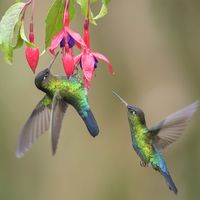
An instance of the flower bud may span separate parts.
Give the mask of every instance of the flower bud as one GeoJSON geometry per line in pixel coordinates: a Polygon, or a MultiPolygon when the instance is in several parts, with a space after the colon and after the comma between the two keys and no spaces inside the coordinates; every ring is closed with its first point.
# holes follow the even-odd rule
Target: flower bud
{"type": "Polygon", "coordinates": [[[26,58],[30,67],[33,72],[34,74],[35,72],[35,70],[37,66],[39,59],[39,49],[37,48],[26,47],[25,54],[26,52],[26,58]]]}
{"type": "Polygon", "coordinates": [[[72,74],[73,74],[75,69],[74,60],[72,56],[69,52],[67,52],[63,54],[62,59],[63,64],[65,72],[67,76],[68,79],[72,74]]]}

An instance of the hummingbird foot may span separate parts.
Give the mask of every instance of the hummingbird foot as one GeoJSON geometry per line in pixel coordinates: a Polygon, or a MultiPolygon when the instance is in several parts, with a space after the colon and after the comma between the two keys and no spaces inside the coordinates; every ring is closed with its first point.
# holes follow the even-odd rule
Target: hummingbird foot
{"type": "Polygon", "coordinates": [[[146,162],[142,161],[140,161],[140,166],[143,167],[147,167],[148,165],[146,162]]]}

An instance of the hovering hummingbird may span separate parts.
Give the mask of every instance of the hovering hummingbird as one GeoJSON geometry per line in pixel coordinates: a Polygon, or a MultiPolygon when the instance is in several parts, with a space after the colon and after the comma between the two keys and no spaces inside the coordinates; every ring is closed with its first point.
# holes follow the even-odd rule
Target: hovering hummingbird
{"type": "Polygon", "coordinates": [[[170,190],[177,194],[177,189],[172,179],[168,170],[162,154],[161,150],[165,149],[166,147],[177,140],[181,135],[192,117],[197,110],[199,105],[199,100],[190,105],[170,115],[163,120],[159,122],[149,129],[146,124],[144,112],[140,108],[133,105],[130,105],[126,102],[117,94],[113,90],[113,92],[125,105],[128,111],[128,118],[131,134],[132,141],[132,145],[137,154],[141,158],[141,163],[140,161],[141,166],[146,166],[151,165],[155,170],[160,172],[164,177],[168,185],[170,190]]]}
{"type": "Polygon", "coordinates": [[[46,93],[42,99],[37,105],[28,119],[25,124],[21,132],[18,143],[16,151],[16,157],[22,157],[25,153],[32,145],[40,135],[50,128],[52,147],[52,151],[53,155],[55,154],[59,137],[63,119],[65,113],[69,104],[73,106],[80,116],[84,122],[90,134],[94,137],[98,135],[99,129],[96,121],[89,107],[87,92],[78,74],[71,76],[68,80],[66,76],[57,75],[53,75],[50,71],[54,61],[58,54],[56,55],[50,64],[49,67],[38,73],[35,79],[35,84],[38,89],[46,93]]]}

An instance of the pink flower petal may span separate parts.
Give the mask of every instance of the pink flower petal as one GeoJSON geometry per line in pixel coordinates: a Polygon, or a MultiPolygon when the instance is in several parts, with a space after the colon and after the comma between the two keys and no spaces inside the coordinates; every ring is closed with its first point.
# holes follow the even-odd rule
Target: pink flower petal
{"type": "Polygon", "coordinates": [[[74,64],[77,65],[79,64],[81,58],[83,53],[82,53],[78,55],[74,58],[74,64]]]}
{"type": "Polygon", "coordinates": [[[64,36],[64,31],[63,30],[61,31],[55,35],[51,42],[50,49],[49,47],[50,52],[54,55],[54,50],[57,48],[64,36]]]}
{"type": "Polygon", "coordinates": [[[62,60],[65,72],[68,78],[74,73],[75,68],[74,64],[74,60],[71,54],[69,53],[65,53],[64,55],[63,53],[62,60]]]}
{"type": "Polygon", "coordinates": [[[39,49],[37,48],[26,47],[26,48],[25,52],[27,61],[30,67],[33,72],[34,74],[35,72],[35,70],[37,66],[39,59],[39,49]]]}
{"type": "Polygon", "coordinates": [[[93,58],[92,54],[86,53],[84,55],[83,53],[81,60],[82,68],[84,76],[85,82],[85,87],[88,88],[90,87],[91,80],[94,72],[94,56],[93,58]]]}
{"type": "Polygon", "coordinates": [[[97,52],[92,54],[94,55],[93,56],[98,59],[102,60],[108,64],[109,66],[109,70],[111,74],[113,72],[112,65],[106,56],[103,55],[97,52]]]}
{"type": "Polygon", "coordinates": [[[80,34],[77,33],[73,31],[68,27],[65,27],[65,29],[68,33],[77,43],[83,47],[86,47],[86,45],[84,41],[80,35],[80,34]]]}
{"type": "Polygon", "coordinates": [[[76,43],[77,47],[80,49],[81,49],[81,45],[77,42],[76,43]]]}

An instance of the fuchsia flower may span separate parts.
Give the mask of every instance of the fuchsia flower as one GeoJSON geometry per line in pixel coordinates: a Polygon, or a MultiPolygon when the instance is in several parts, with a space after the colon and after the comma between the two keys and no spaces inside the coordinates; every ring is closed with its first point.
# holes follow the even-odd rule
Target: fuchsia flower
{"type": "MultiPolygon", "coordinates": [[[[26,58],[28,63],[30,67],[34,74],[35,72],[35,70],[37,66],[39,59],[39,50],[36,46],[35,48],[33,47],[29,47],[27,46],[25,50],[26,58]]],[[[33,45],[34,43],[34,37],[33,28],[33,24],[31,21],[30,26],[29,40],[33,45]]]]}
{"type": "Polygon", "coordinates": [[[62,59],[62,60],[65,72],[67,76],[68,79],[74,72],[75,68],[74,62],[74,59],[72,55],[72,52],[68,49],[64,54],[63,52],[62,59]]]}
{"type": "Polygon", "coordinates": [[[86,45],[86,46],[81,54],[80,54],[74,58],[75,65],[76,65],[80,63],[80,65],[83,71],[84,77],[84,84],[87,89],[89,89],[91,83],[92,77],[94,74],[97,67],[98,59],[102,60],[108,64],[109,66],[109,70],[112,74],[112,65],[108,59],[103,55],[97,52],[96,53],[91,50],[90,47],[90,36],[88,28],[89,24],[89,20],[87,19],[85,20],[84,29],[84,41],[86,45]]]}
{"type": "Polygon", "coordinates": [[[54,54],[54,51],[59,45],[62,49],[62,60],[65,72],[68,78],[74,73],[75,67],[76,65],[80,63],[80,65],[83,71],[84,77],[84,84],[87,89],[89,89],[91,83],[92,77],[94,74],[97,67],[98,59],[102,60],[108,64],[109,66],[109,71],[112,72],[112,65],[106,57],[100,53],[94,52],[90,49],[90,34],[88,29],[89,25],[90,0],[88,0],[88,16],[84,24],[84,39],[82,39],[80,35],[69,28],[69,21],[68,10],[69,0],[66,0],[63,21],[63,29],[58,33],[53,38],[49,49],[52,54],[54,54]],[[79,55],[74,58],[73,53],[73,46],[76,44],[79,48],[83,47],[83,52],[79,55]]]}
{"type": "Polygon", "coordinates": [[[85,44],[83,40],[79,34],[75,32],[71,29],[69,27],[69,23],[68,6],[68,0],[66,0],[64,15],[63,22],[63,28],[60,32],[56,34],[52,40],[50,47],[50,49],[49,49],[52,54],[54,54],[54,50],[60,45],[60,47],[65,47],[66,45],[70,47],[68,48],[72,48],[75,44],[80,48],[85,46],[85,44]]]}
{"type": "Polygon", "coordinates": [[[37,48],[26,47],[26,48],[25,52],[27,61],[30,67],[33,72],[34,74],[35,72],[35,70],[37,66],[39,59],[39,49],[37,48]]]}

